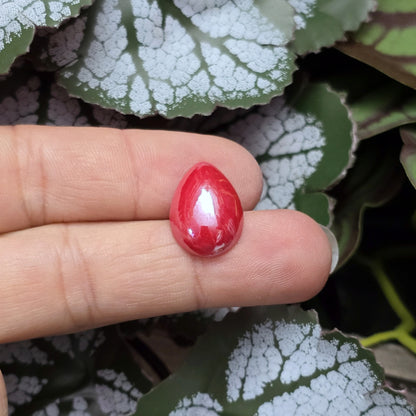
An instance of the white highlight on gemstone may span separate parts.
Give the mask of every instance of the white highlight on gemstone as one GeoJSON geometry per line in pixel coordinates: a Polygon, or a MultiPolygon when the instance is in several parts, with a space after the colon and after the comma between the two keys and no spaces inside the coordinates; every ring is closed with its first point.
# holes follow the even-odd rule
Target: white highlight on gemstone
{"type": "Polygon", "coordinates": [[[199,217],[198,223],[202,224],[205,226],[211,226],[217,224],[216,214],[215,207],[212,194],[208,191],[206,189],[202,189],[200,194],[197,199],[194,209],[194,213],[193,215],[199,217]]]}

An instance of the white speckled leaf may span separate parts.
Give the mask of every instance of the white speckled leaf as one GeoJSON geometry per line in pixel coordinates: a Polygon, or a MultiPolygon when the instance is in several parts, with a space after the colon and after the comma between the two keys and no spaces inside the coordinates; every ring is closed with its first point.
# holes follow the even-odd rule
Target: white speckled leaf
{"type": "Polygon", "coordinates": [[[74,334],[0,345],[0,367],[4,375],[9,403],[9,415],[56,416],[70,415],[85,416],[90,414],[99,415],[123,416],[131,415],[135,410],[138,399],[151,387],[150,383],[142,374],[113,326],[102,329],[74,334]]]}
{"type": "Polygon", "coordinates": [[[93,0],[57,0],[53,1],[41,0],[0,0],[0,73],[6,73],[17,56],[26,52],[33,38],[34,34],[35,28],[39,26],[58,26],[61,22],[69,17],[78,15],[82,6],[90,6],[93,0]]]}
{"type": "Polygon", "coordinates": [[[296,12],[295,18],[296,28],[295,36],[292,45],[293,50],[299,54],[304,54],[308,52],[317,51],[321,48],[331,46],[336,42],[343,39],[346,31],[355,31],[368,17],[369,12],[375,9],[377,4],[375,0],[288,0],[289,4],[293,7],[296,12]]]}
{"type": "Polygon", "coordinates": [[[274,98],[270,104],[253,109],[230,124],[224,135],[237,141],[249,150],[257,159],[263,171],[264,185],[262,197],[257,209],[289,208],[306,212],[322,224],[329,225],[331,217],[332,203],[322,192],[339,179],[352,163],[352,154],[356,140],[353,134],[353,126],[348,116],[347,110],[336,93],[329,91],[325,84],[311,84],[292,97],[290,93],[285,96],[274,98]]]}
{"type": "Polygon", "coordinates": [[[401,165],[402,164],[408,178],[414,187],[416,188],[416,125],[411,125],[406,127],[401,127],[400,132],[401,136],[404,143],[400,156],[401,165]]]}
{"type": "Polygon", "coordinates": [[[300,89],[291,86],[282,97],[276,97],[267,105],[254,107],[248,111],[242,110],[229,111],[220,109],[210,117],[173,121],[171,127],[180,130],[196,131],[200,133],[218,134],[239,142],[255,156],[263,171],[264,183],[263,193],[257,209],[270,209],[283,208],[296,209],[306,213],[322,224],[330,225],[334,202],[323,192],[343,177],[347,168],[351,166],[357,141],[353,124],[339,94],[333,92],[324,84],[309,84],[300,89]]]}
{"type": "Polygon", "coordinates": [[[223,409],[221,405],[215,400],[210,397],[209,394],[197,393],[190,397],[186,397],[179,402],[174,411],[170,412],[168,416],[217,416],[223,409]]]}
{"type": "Polygon", "coordinates": [[[74,19],[69,19],[59,26],[59,28],[41,28],[36,31],[36,35],[31,45],[30,52],[30,58],[40,70],[55,71],[58,69],[75,62],[78,56],[77,54],[81,44],[86,26],[86,14],[88,9],[84,9],[78,17],[74,19]]]}
{"type": "Polygon", "coordinates": [[[338,332],[322,333],[314,313],[302,311],[299,307],[275,306],[259,308],[248,308],[226,317],[224,321],[213,326],[210,331],[199,340],[182,368],[173,376],[163,382],[139,401],[136,415],[155,414],[174,416],[189,416],[193,415],[210,416],[237,415],[276,416],[280,415],[337,416],[387,415],[406,416],[414,415],[412,408],[403,397],[383,387],[383,371],[376,362],[371,352],[362,348],[356,339],[346,337],[338,332]]]}
{"type": "MultiPolygon", "coordinates": [[[[61,69],[60,83],[66,87],[71,94],[90,102],[140,116],[159,113],[168,117],[189,116],[198,113],[210,113],[216,105],[247,108],[257,103],[264,103],[283,92],[283,88],[290,83],[294,67],[294,55],[286,46],[293,36],[294,24],[293,10],[286,0],[171,0],[96,0],[87,15],[85,35],[78,53],[78,62],[61,69]]],[[[55,55],[55,59],[65,63],[70,57],[55,55]]]]}
{"type": "Polygon", "coordinates": [[[14,69],[9,75],[0,77],[0,125],[35,124],[65,126],[84,126],[88,125],[121,128],[127,127],[128,123],[127,117],[114,111],[83,103],[80,99],[70,98],[66,90],[56,84],[52,76],[34,71],[29,66],[18,69],[14,69]]]}

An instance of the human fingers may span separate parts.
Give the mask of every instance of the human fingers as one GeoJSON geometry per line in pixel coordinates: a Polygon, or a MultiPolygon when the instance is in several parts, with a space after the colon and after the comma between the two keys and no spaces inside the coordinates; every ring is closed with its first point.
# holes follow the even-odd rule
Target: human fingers
{"type": "Polygon", "coordinates": [[[5,234],[0,240],[0,262],[2,266],[0,317],[0,343],[52,334],[72,332],[122,321],[211,307],[236,306],[299,302],[308,299],[320,290],[328,276],[331,260],[331,253],[328,241],[320,226],[304,214],[295,211],[273,210],[245,213],[243,232],[239,241],[227,254],[213,258],[203,258],[192,256],[180,248],[173,238],[168,220],[90,224],[51,225],[5,234]]]}
{"type": "Polygon", "coordinates": [[[7,416],[8,414],[7,396],[5,382],[4,384],[4,379],[0,370],[0,416],[7,416]]]}
{"type": "Polygon", "coordinates": [[[262,180],[261,172],[253,157],[242,147],[232,141],[212,136],[163,131],[123,130],[101,128],[19,126],[15,127],[0,127],[0,233],[51,223],[66,222],[102,221],[167,218],[171,200],[177,184],[185,172],[197,162],[206,161],[216,166],[227,176],[238,192],[244,209],[252,209],[257,202],[261,192],[262,180]]]}

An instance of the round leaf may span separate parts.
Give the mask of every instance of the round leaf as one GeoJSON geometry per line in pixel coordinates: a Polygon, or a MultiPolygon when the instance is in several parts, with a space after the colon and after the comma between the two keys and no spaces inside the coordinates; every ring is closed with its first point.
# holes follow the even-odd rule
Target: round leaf
{"type": "Polygon", "coordinates": [[[220,108],[208,118],[198,117],[188,120],[182,119],[174,121],[167,126],[173,129],[218,134],[238,142],[255,156],[263,172],[264,184],[261,199],[256,209],[297,209],[311,216],[321,224],[330,225],[334,202],[323,192],[343,177],[353,161],[353,153],[357,140],[354,127],[347,110],[338,94],[329,90],[326,84],[309,84],[300,89],[295,86],[288,89],[284,96],[275,98],[267,105],[254,107],[248,111],[240,110],[230,111],[220,108]]]}
{"type": "Polygon", "coordinates": [[[77,99],[69,97],[65,89],[57,85],[51,75],[34,71],[31,67],[24,67],[15,69],[7,76],[0,77],[0,125],[33,124],[64,126],[104,125],[109,127],[126,128],[130,121],[127,117],[112,110],[103,109],[97,106],[88,105],[77,99]]]}
{"type": "Polygon", "coordinates": [[[343,38],[346,31],[356,31],[361,23],[368,18],[368,13],[375,8],[376,4],[374,0],[352,0],[348,1],[342,0],[288,0],[297,12],[295,17],[296,27],[295,38],[292,45],[293,50],[299,54],[304,54],[308,52],[317,51],[321,48],[330,46],[343,38]]]}
{"type": "Polygon", "coordinates": [[[410,1],[380,0],[377,12],[373,14],[371,21],[365,24],[352,36],[351,40],[338,46],[341,51],[372,66],[391,77],[411,87],[416,89],[416,44],[415,40],[416,30],[416,4],[410,1]]]}
{"type": "Polygon", "coordinates": [[[7,389],[10,415],[27,415],[40,416],[81,414],[110,415],[127,416],[135,412],[137,400],[151,387],[150,382],[143,376],[114,326],[103,329],[73,334],[0,345],[0,365],[2,369],[7,389]]]}
{"type": "Polygon", "coordinates": [[[27,52],[34,35],[35,27],[40,26],[50,26],[54,27],[58,26],[61,22],[69,17],[78,15],[80,11],[81,7],[92,4],[92,0],[59,0],[55,1],[37,0],[30,0],[12,1],[4,0],[0,2],[0,73],[6,73],[17,56],[27,52]]]}
{"type": "Polygon", "coordinates": [[[295,307],[273,307],[245,309],[226,317],[224,321],[213,326],[210,331],[199,340],[181,369],[140,400],[136,414],[156,414],[174,416],[189,416],[195,414],[206,416],[239,415],[255,415],[259,416],[307,414],[333,416],[342,414],[348,409],[348,416],[379,414],[383,411],[398,415],[414,415],[413,410],[403,397],[382,388],[383,373],[370,352],[361,348],[356,339],[348,338],[338,332],[322,334],[315,315],[295,307]]]}
{"type": "Polygon", "coordinates": [[[326,225],[331,222],[332,203],[322,192],[341,178],[352,163],[352,153],[356,142],[353,132],[353,125],[349,118],[347,110],[336,93],[329,91],[325,84],[310,84],[301,91],[291,90],[283,97],[274,98],[269,105],[254,108],[228,124],[226,130],[222,134],[237,141],[249,150],[257,159],[263,171],[264,181],[263,195],[257,209],[291,208],[300,210],[310,215],[319,222],[326,225]]]}
{"type": "Polygon", "coordinates": [[[352,117],[357,125],[357,133],[360,139],[368,138],[405,124],[416,122],[416,91],[357,61],[349,59],[343,59],[340,63],[340,67],[329,81],[332,87],[347,94],[347,105],[351,112],[352,117]]]}
{"type": "Polygon", "coordinates": [[[136,2],[124,0],[97,0],[87,14],[86,29],[76,63],[61,70],[60,83],[66,87],[70,93],[89,102],[116,109],[124,113],[133,113],[140,116],[159,113],[168,117],[189,116],[198,113],[210,114],[216,105],[231,107],[249,107],[257,103],[264,103],[283,92],[283,88],[291,82],[291,76],[294,69],[294,55],[286,47],[292,36],[294,25],[292,9],[285,0],[205,1],[196,3],[188,0],[175,0],[171,2],[143,0],[136,2]]]}

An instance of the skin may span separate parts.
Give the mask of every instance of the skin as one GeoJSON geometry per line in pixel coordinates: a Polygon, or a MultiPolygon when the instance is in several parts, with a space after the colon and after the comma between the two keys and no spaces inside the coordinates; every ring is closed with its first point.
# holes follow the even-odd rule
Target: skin
{"type": "Polygon", "coordinates": [[[8,416],[7,405],[7,400],[6,389],[1,371],[0,372],[0,416],[8,416]]]}
{"type": "Polygon", "coordinates": [[[0,260],[1,268],[0,291],[0,343],[78,331],[123,321],[208,307],[241,306],[301,302],[313,296],[325,285],[330,269],[331,252],[328,240],[318,224],[304,214],[288,210],[251,211],[259,199],[262,186],[262,174],[254,158],[242,147],[225,139],[209,136],[161,131],[120,130],[101,128],[17,126],[0,128],[0,260]],[[185,172],[196,163],[203,161],[211,162],[228,177],[240,196],[245,213],[242,237],[234,248],[222,256],[207,259],[192,256],[180,248],[172,236],[168,219],[169,205],[178,182],[185,172]]]}

